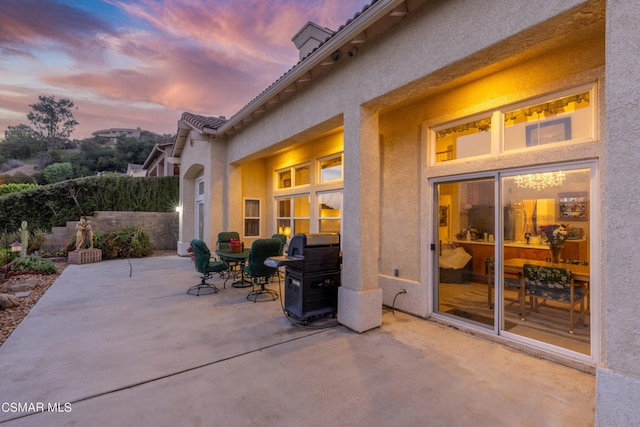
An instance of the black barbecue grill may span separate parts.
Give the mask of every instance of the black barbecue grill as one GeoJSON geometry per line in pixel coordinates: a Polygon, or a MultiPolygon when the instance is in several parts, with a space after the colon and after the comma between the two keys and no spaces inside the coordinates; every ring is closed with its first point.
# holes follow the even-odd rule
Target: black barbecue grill
{"type": "Polygon", "coordinates": [[[337,315],[337,300],[338,288],[341,282],[341,272],[340,235],[335,233],[321,233],[319,234],[297,234],[291,238],[286,256],[272,257],[266,260],[265,264],[271,267],[286,266],[285,283],[284,309],[288,317],[292,315],[305,323],[309,319],[329,314],[337,315]]]}

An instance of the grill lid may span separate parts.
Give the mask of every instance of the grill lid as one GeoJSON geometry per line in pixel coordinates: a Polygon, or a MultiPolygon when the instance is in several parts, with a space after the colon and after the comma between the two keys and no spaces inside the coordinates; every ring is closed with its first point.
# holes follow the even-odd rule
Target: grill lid
{"type": "Polygon", "coordinates": [[[327,246],[335,246],[340,244],[340,235],[336,233],[316,233],[314,234],[297,234],[291,238],[287,252],[289,256],[304,256],[304,248],[308,247],[327,246]]]}

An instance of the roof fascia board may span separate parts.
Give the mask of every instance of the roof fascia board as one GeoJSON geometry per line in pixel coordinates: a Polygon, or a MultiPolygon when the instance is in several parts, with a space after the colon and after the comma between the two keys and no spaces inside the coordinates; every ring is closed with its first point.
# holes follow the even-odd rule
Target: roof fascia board
{"type": "Polygon", "coordinates": [[[406,0],[380,0],[365,11],[321,46],[308,57],[277,81],[221,126],[215,133],[222,134],[230,130],[271,98],[276,95],[295,82],[304,74],[319,66],[326,57],[358,35],[367,28],[390,13],[394,8],[406,0]]]}

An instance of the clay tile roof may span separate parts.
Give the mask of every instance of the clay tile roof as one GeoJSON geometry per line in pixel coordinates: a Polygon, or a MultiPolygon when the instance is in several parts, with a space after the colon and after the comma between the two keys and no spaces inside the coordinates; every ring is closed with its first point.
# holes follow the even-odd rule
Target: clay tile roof
{"type": "Polygon", "coordinates": [[[196,129],[202,131],[206,128],[216,130],[222,126],[226,122],[226,118],[222,117],[211,117],[199,115],[187,112],[184,112],[182,115],[181,120],[190,125],[196,129]]]}

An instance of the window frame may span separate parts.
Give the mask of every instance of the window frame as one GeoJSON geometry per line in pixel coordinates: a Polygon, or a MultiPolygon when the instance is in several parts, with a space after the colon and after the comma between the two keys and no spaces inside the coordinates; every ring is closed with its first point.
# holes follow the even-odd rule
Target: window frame
{"type": "Polygon", "coordinates": [[[289,190],[293,188],[299,188],[311,185],[311,165],[308,161],[304,163],[299,164],[292,166],[283,168],[275,170],[275,187],[276,191],[289,190]],[[309,168],[309,182],[305,183],[296,183],[296,172],[304,168],[309,168]],[[290,176],[290,186],[281,186],[280,174],[288,172],[290,176]]]}
{"type": "MultiPolygon", "coordinates": [[[[498,106],[489,110],[445,122],[437,122],[431,125],[426,122],[422,124],[426,135],[428,152],[427,157],[429,166],[440,167],[445,164],[462,163],[472,160],[476,160],[501,155],[552,149],[562,146],[594,142],[599,140],[598,131],[598,86],[596,80],[591,82],[554,91],[520,101],[498,106]],[[589,92],[589,121],[588,136],[555,142],[514,148],[505,148],[505,128],[505,116],[510,112],[531,107],[548,102],[581,94],[585,92],[589,92]],[[437,161],[437,132],[453,127],[488,118],[491,117],[491,126],[490,130],[491,148],[489,153],[442,161],[437,161]]],[[[534,121],[530,124],[541,123],[547,123],[544,121],[534,121]]]]}
{"type": "Polygon", "coordinates": [[[319,158],[316,160],[317,168],[317,184],[323,184],[341,182],[344,180],[344,152],[340,152],[319,158]],[[340,158],[340,175],[338,178],[323,180],[323,173],[322,162],[331,160],[340,158]]]}
{"type": "Polygon", "coordinates": [[[276,229],[279,234],[284,234],[289,238],[298,233],[295,226],[296,221],[304,220],[308,221],[309,228],[310,232],[312,223],[311,220],[312,216],[311,201],[311,195],[308,193],[300,193],[298,194],[286,195],[275,197],[275,213],[276,229]],[[294,199],[303,197],[307,197],[309,202],[309,217],[296,216],[294,215],[295,211],[295,203],[294,199]],[[289,204],[289,216],[279,216],[279,203],[288,198],[289,204]],[[278,223],[287,219],[289,223],[289,233],[287,235],[286,230],[280,230],[278,223]]]}
{"type": "Polygon", "coordinates": [[[344,200],[344,193],[343,189],[336,189],[338,190],[321,191],[316,193],[315,203],[316,205],[316,224],[318,232],[322,232],[321,229],[321,221],[339,221],[339,233],[342,234],[343,217],[344,207],[343,208],[344,200]],[[326,194],[340,194],[341,200],[340,215],[337,217],[323,217],[321,214],[321,196],[326,194]]]}
{"type": "Polygon", "coordinates": [[[243,238],[256,238],[262,236],[262,199],[253,197],[243,197],[243,238]],[[248,216],[247,211],[247,202],[258,202],[258,216],[248,216]],[[257,234],[247,234],[247,220],[258,222],[257,234]]]}

